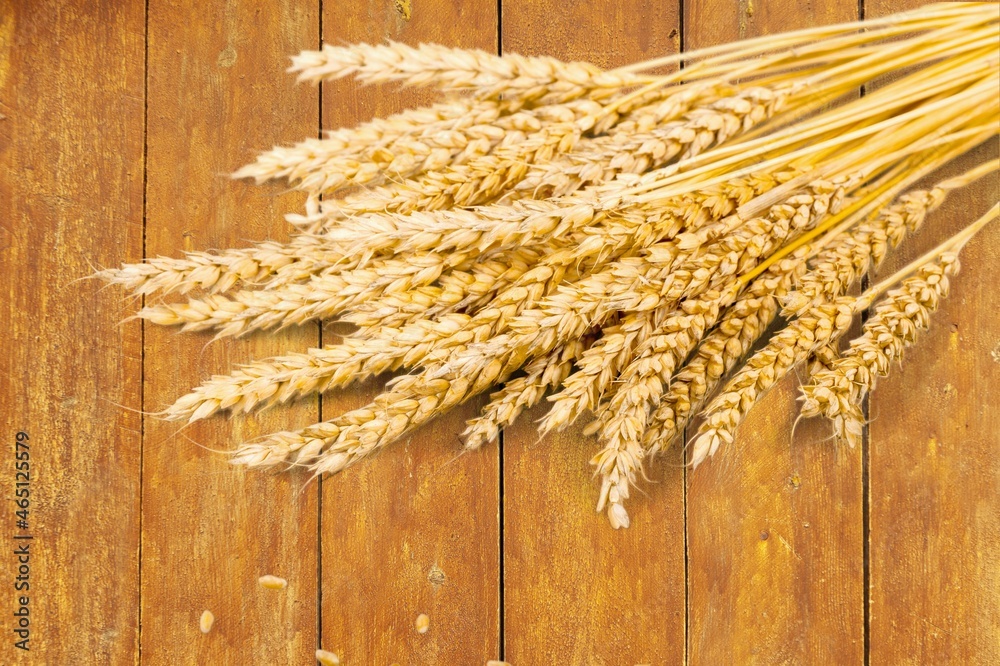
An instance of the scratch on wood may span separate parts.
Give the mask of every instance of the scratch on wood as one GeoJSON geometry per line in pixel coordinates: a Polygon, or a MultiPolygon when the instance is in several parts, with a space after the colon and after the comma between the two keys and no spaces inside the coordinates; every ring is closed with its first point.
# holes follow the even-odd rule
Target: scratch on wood
{"type": "Polygon", "coordinates": [[[428,580],[434,587],[436,589],[446,582],[446,576],[443,570],[436,565],[433,565],[430,569],[427,576],[428,580]]]}
{"type": "Polygon", "coordinates": [[[784,537],[779,534],[778,539],[782,545],[786,548],[788,552],[798,560],[801,561],[802,559],[795,551],[791,545],[784,537]]]}

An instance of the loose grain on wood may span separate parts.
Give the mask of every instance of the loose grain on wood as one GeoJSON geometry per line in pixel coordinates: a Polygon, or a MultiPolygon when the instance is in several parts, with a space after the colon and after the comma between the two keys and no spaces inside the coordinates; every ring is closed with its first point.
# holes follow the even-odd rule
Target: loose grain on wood
{"type": "MultiPolygon", "coordinates": [[[[796,400],[799,377],[788,376],[761,399],[738,431],[736,443],[688,475],[689,635],[690,661],[694,664],[739,663],[862,663],[864,647],[863,583],[863,527],[861,450],[838,450],[828,438],[828,428],[820,422],[802,422],[791,432],[799,408],[796,400]]],[[[832,1],[812,3],[762,2],[721,2],[717,0],[685,0],[685,49],[693,49],[742,38],[857,19],[857,5],[832,1]]]]}
{"type": "MultiPolygon", "coordinates": [[[[684,658],[684,625],[683,481],[679,455],[670,454],[648,466],[651,483],[642,481],[628,507],[632,525],[626,530],[612,530],[605,516],[594,512],[599,488],[589,461],[598,449],[596,437],[583,437],[578,427],[539,442],[536,427],[544,406],[524,413],[516,424],[504,432],[504,533],[505,657],[512,664],[553,663],[591,664],[678,663],[684,658]]],[[[571,3],[507,0],[502,3],[503,50],[531,55],[546,54],[570,60],[588,60],[608,68],[677,51],[679,44],[679,6],[674,3],[633,2],[571,3]]]]}
{"type": "Polygon", "coordinates": [[[70,663],[83,654],[99,663],[130,663],[137,658],[138,632],[139,459],[141,423],[136,411],[140,406],[141,339],[138,323],[117,326],[129,299],[92,281],[72,282],[91,273],[93,265],[108,266],[141,258],[142,208],[143,7],[113,3],[4,2],[0,4],[0,150],[0,346],[0,421],[4,440],[3,513],[4,556],[0,560],[0,574],[4,581],[1,663],[70,663]],[[15,436],[19,430],[29,434],[30,472],[28,529],[18,528],[15,521],[15,436]],[[27,596],[31,631],[28,653],[14,647],[13,622],[19,596],[27,596]],[[19,563],[13,550],[28,543],[28,589],[14,589],[19,563]],[[32,540],[13,541],[14,534],[31,534],[32,540]]]}
{"type": "MultiPolygon", "coordinates": [[[[478,399],[434,421],[364,463],[322,481],[322,644],[347,663],[483,663],[499,654],[499,505],[498,450],[493,446],[460,458],[459,432],[483,403],[478,399]],[[427,614],[430,628],[421,635],[414,626],[417,616],[427,614]]],[[[339,3],[324,3],[323,38],[327,43],[400,41],[406,43],[433,42],[497,52],[497,3],[490,1],[435,0],[426,2],[339,3]]],[[[434,92],[362,86],[351,80],[323,85],[323,127],[347,126],[435,100],[434,92]]],[[[387,378],[381,376],[359,388],[327,395],[322,402],[325,419],[365,403],[377,394],[387,378]]],[[[323,342],[331,341],[334,331],[328,328],[323,342]]]]}
{"type": "MultiPolygon", "coordinates": [[[[178,425],[147,418],[144,444],[142,550],[142,658],[147,664],[210,663],[311,663],[317,643],[317,486],[303,488],[307,473],[271,475],[232,467],[224,455],[206,448],[227,450],[244,440],[277,430],[304,426],[317,418],[316,402],[306,402],[254,417],[214,418],[178,432],[178,425]],[[288,588],[278,595],[260,588],[258,578],[267,573],[288,579],[288,588]],[[201,634],[198,617],[207,608],[216,618],[210,634],[201,634]]],[[[281,195],[284,185],[258,186],[226,177],[262,149],[316,133],[318,92],[279,73],[289,54],[317,42],[318,2],[218,2],[150,2],[148,12],[147,255],[177,255],[180,250],[232,247],[254,240],[287,237],[282,214],[302,207],[301,195],[281,195]]],[[[168,404],[210,373],[228,372],[235,364],[317,344],[316,327],[209,344],[210,335],[183,335],[148,325],[145,340],[145,406],[152,411],[168,404]]]]}

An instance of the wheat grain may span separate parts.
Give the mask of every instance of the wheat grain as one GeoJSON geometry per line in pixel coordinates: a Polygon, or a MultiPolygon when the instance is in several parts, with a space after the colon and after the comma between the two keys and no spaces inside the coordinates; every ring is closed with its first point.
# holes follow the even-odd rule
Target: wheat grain
{"type": "Polygon", "coordinates": [[[206,634],[210,632],[214,624],[215,618],[213,613],[208,610],[204,610],[199,619],[199,628],[202,634],[206,634]]]}
{"type": "Polygon", "coordinates": [[[260,576],[258,580],[259,585],[267,589],[285,589],[287,586],[287,580],[283,578],[271,575],[260,576]]]}
{"type": "Polygon", "coordinates": [[[341,662],[338,655],[329,651],[321,649],[316,649],[315,656],[316,660],[323,666],[340,666],[341,662]]]}

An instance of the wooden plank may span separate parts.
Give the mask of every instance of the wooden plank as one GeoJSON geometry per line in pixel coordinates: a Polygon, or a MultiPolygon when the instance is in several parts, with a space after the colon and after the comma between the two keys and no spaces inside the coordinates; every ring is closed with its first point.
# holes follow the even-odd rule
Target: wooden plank
{"type": "MultiPolygon", "coordinates": [[[[593,512],[599,489],[589,462],[597,447],[596,438],[582,436],[578,427],[537,442],[536,422],[544,413],[544,406],[528,412],[504,434],[504,505],[505,657],[513,664],[550,663],[595,664],[680,663],[684,652],[683,476],[678,455],[668,456],[647,471],[654,483],[642,483],[629,505],[631,528],[614,531],[603,515],[593,512]]],[[[591,61],[608,68],[677,51],[679,44],[679,4],[647,2],[562,3],[551,0],[534,1],[504,0],[502,7],[503,50],[591,61]]]]}
{"type": "MultiPolygon", "coordinates": [[[[314,485],[303,490],[306,474],[269,474],[231,467],[225,457],[194,444],[221,450],[267,432],[304,426],[318,417],[315,400],[248,418],[213,418],[177,434],[177,425],[147,419],[143,466],[142,657],[147,663],[308,663],[317,643],[317,492],[314,485]],[[285,591],[262,590],[256,580],[262,574],[276,574],[290,581],[285,591]],[[199,633],[198,618],[205,608],[215,613],[215,626],[207,636],[199,633]]],[[[273,144],[295,141],[317,133],[317,90],[296,84],[284,71],[288,55],[318,43],[318,4],[281,0],[271,3],[179,0],[149,3],[147,254],[176,256],[182,250],[233,247],[254,239],[286,237],[283,213],[301,208],[302,196],[277,196],[287,187],[280,183],[263,187],[229,180],[225,175],[273,144]]],[[[211,373],[227,372],[237,363],[315,345],[319,334],[314,326],[282,334],[266,334],[208,345],[210,335],[184,335],[150,326],[146,330],[145,406],[152,411],[171,402],[211,373]]]]}
{"type": "MultiPolygon", "coordinates": [[[[737,443],[689,475],[688,496],[689,614],[690,663],[839,663],[861,663],[864,656],[862,450],[840,450],[831,445],[826,424],[803,421],[790,436],[797,413],[797,377],[791,376],[770,391],[757,405],[739,431],[737,443]]],[[[857,5],[831,0],[815,3],[685,0],[685,49],[693,49],[740,38],[857,19],[857,5]]]]}
{"type": "MultiPolygon", "coordinates": [[[[1000,461],[997,457],[1000,405],[1000,318],[996,306],[995,276],[1000,270],[1000,228],[992,223],[961,252],[962,271],[952,282],[951,295],[932,319],[931,328],[886,379],[880,381],[870,400],[869,453],[870,503],[870,664],[1000,663],[1000,533],[996,518],[1000,513],[1000,461]]],[[[888,275],[984,213],[1000,196],[1000,181],[995,174],[955,194],[924,225],[919,235],[888,260],[880,274],[888,275]]],[[[951,164],[928,182],[961,172],[998,155],[996,141],[951,164]]],[[[922,3],[895,1],[866,2],[865,15],[875,17],[916,7],[922,3]]]]}
{"type": "Polygon", "coordinates": [[[141,341],[139,324],[118,325],[126,299],[93,281],[73,282],[92,273],[94,267],[139,260],[142,252],[143,6],[116,3],[4,2],[0,4],[0,261],[3,276],[0,300],[0,415],[5,450],[2,527],[7,551],[0,566],[5,583],[4,634],[0,654],[2,663],[67,663],[84,654],[99,663],[128,663],[138,659],[138,585],[141,341]],[[15,635],[24,607],[29,634],[15,635]],[[16,479],[15,456],[28,472],[16,479]],[[25,432],[27,448],[15,446],[19,431],[25,432]],[[89,586],[101,580],[99,593],[89,586]]]}
{"type": "MultiPolygon", "coordinates": [[[[412,663],[469,664],[483,663],[499,654],[499,489],[497,448],[454,459],[461,449],[458,436],[481,403],[476,402],[435,421],[373,459],[322,482],[322,644],[348,663],[412,663]],[[430,630],[425,634],[416,633],[414,622],[419,613],[430,616],[430,630]]],[[[496,3],[491,0],[406,2],[384,0],[362,3],[324,2],[324,40],[329,43],[394,40],[412,44],[432,42],[496,52],[497,26],[496,3]]],[[[392,87],[363,87],[350,80],[323,85],[323,126],[345,126],[431,101],[435,96],[431,91],[398,91],[392,87]]],[[[324,397],[323,414],[328,418],[369,401],[386,381],[381,378],[357,389],[324,397]]]]}

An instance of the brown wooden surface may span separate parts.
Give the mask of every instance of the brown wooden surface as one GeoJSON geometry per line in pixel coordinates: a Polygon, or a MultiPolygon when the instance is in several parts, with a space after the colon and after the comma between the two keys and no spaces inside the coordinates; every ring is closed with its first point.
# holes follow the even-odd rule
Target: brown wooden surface
{"type": "MultiPolygon", "coordinates": [[[[317,90],[281,73],[290,54],[326,41],[424,41],[586,59],[609,66],[684,48],[857,17],[857,2],[722,1],[557,3],[550,0],[366,2],[153,0],[145,3],[0,3],[0,294],[0,418],[8,453],[2,495],[13,500],[14,436],[25,429],[32,445],[32,652],[13,649],[14,556],[0,557],[1,663],[310,663],[317,645],[339,653],[345,664],[481,664],[501,656],[513,664],[817,664],[993,663],[1000,660],[1000,467],[997,463],[1000,327],[994,301],[1000,233],[991,228],[968,246],[950,298],[905,364],[879,385],[870,405],[870,436],[859,450],[836,450],[823,423],[799,423],[793,440],[794,377],[766,395],[727,454],[685,476],[677,449],[648,468],[652,480],[630,501],[631,529],[616,532],[592,509],[598,488],[588,463],[595,443],[574,431],[537,442],[530,413],[495,446],[459,458],[457,436],[474,407],[459,410],[345,474],[304,487],[306,475],[247,473],[197,445],[222,449],[260,433],[312,423],[321,413],[316,400],[242,419],[215,418],[183,431],[133,410],[157,410],[209,374],[242,361],[315,345],[322,338],[316,327],[207,345],[208,338],[120,322],[138,303],[91,281],[71,283],[97,267],[183,250],[227,247],[287,234],[281,215],[303,204],[280,184],[259,187],[224,177],[260,150],[428,100],[428,94],[337,83],[317,90]],[[267,572],[289,579],[286,591],[262,590],[255,580],[267,572]],[[199,634],[197,618],[206,607],[218,618],[210,635],[199,634]],[[430,632],[420,636],[412,626],[418,613],[430,615],[430,632]]],[[[999,194],[995,177],[954,197],[884,269],[885,274],[989,207],[999,194]]],[[[374,382],[324,399],[325,416],[361,404],[379,389],[374,382]]],[[[7,545],[18,531],[10,500],[0,522],[7,545]]],[[[866,16],[883,15],[906,5],[896,0],[863,5],[866,16]]]]}
{"type": "MultiPolygon", "coordinates": [[[[504,549],[505,657],[511,664],[612,664],[679,663],[684,656],[684,525],[682,471],[679,455],[668,456],[649,472],[654,483],[644,484],[629,507],[631,522],[629,530],[612,531],[604,515],[595,513],[598,490],[589,460],[597,451],[596,439],[582,436],[581,425],[538,442],[536,423],[547,407],[543,405],[528,412],[504,434],[504,549]]],[[[599,4],[516,0],[503,3],[502,44],[504,51],[531,54],[548,54],[568,60],[588,60],[609,68],[679,50],[679,4],[623,0],[599,4]]]]}
{"type": "Polygon", "coordinates": [[[0,422],[3,426],[2,596],[2,663],[44,663],[34,657],[42,653],[50,663],[70,662],[85,654],[98,663],[129,663],[138,651],[139,477],[141,422],[137,412],[141,389],[141,338],[138,324],[117,325],[129,307],[121,292],[102,290],[94,281],[72,282],[92,269],[142,257],[143,153],[143,9],[110,2],[81,3],[69,8],[55,1],[43,3],[0,2],[0,153],[0,422]],[[30,504],[27,530],[17,528],[15,520],[15,436],[26,431],[30,448],[30,504]],[[27,594],[30,617],[30,653],[14,648],[13,617],[19,596],[27,594]],[[30,542],[28,590],[15,591],[15,547],[30,542]],[[31,541],[14,541],[14,534],[34,536],[31,541]]]}

